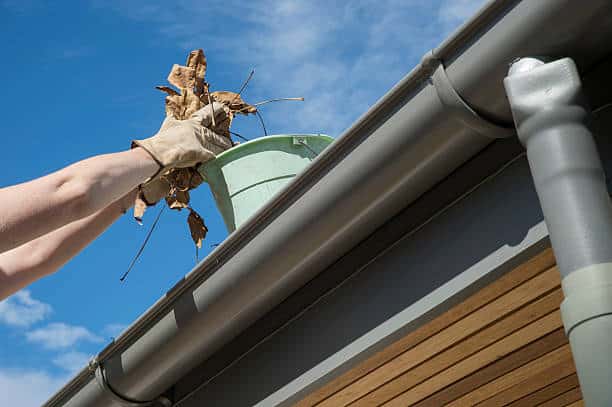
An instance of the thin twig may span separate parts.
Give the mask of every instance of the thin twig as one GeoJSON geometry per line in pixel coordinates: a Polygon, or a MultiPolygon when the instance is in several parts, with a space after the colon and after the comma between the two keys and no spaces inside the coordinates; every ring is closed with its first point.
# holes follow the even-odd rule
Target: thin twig
{"type": "Polygon", "coordinates": [[[211,107],[212,112],[211,116],[212,120],[212,124],[213,128],[216,128],[215,116],[214,107],[210,94],[209,87],[209,85],[206,81],[205,83],[208,101],[211,107]]]}
{"type": "Polygon", "coordinates": [[[298,97],[294,98],[276,98],[259,102],[252,105],[248,105],[236,111],[236,113],[241,113],[251,107],[255,107],[263,105],[269,103],[273,102],[286,101],[304,101],[304,97],[298,97]]]}
{"type": "Polygon", "coordinates": [[[266,100],[253,104],[253,106],[257,107],[268,103],[282,101],[304,101],[304,97],[293,97],[289,98],[277,98],[266,100]]]}
{"type": "Polygon", "coordinates": [[[123,282],[131,270],[142,253],[150,238],[160,218],[166,207],[167,206],[163,205],[150,229],[145,238],[142,244],[129,266],[126,272],[121,276],[120,281],[123,282]]]}
{"type": "Polygon", "coordinates": [[[264,121],[262,116],[258,109],[256,112],[255,112],[260,121],[261,124],[264,131],[265,136],[269,136],[268,135],[264,121]]]}
{"type": "Polygon", "coordinates": [[[238,137],[244,140],[245,141],[251,141],[250,139],[246,138],[239,134],[232,131],[229,131],[229,133],[238,137]]]}
{"type": "Polygon", "coordinates": [[[234,98],[231,103],[232,103],[241,95],[243,91],[246,87],[253,76],[254,74],[254,70],[253,68],[245,81],[242,85],[240,89],[234,98]]]}

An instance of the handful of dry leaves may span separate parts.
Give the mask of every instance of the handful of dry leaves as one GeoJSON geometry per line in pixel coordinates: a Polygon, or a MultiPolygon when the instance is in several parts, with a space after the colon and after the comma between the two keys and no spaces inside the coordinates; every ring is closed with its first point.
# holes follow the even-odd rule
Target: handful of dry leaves
{"type": "MultiPolygon", "coordinates": [[[[202,49],[190,51],[185,66],[174,64],[168,78],[168,82],[174,86],[157,86],[156,88],[166,93],[165,103],[166,116],[181,120],[187,119],[195,112],[215,101],[224,104],[227,109],[228,113],[222,122],[215,122],[215,114],[212,115],[212,124],[208,127],[228,142],[216,146],[211,146],[213,154],[219,154],[233,144],[231,140],[230,128],[232,121],[236,114],[248,115],[256,113],[258,108],[245,102],[238,93],[226,91],[210,92],[209,85],[205,80],[207,62],[202,49]]],[[[160,175],[168,182],[170,188],[165,200],[169,208],[176,210],[188,209],[190,213],[187,220],[192,238],[197,248],[200,248],[208,230],[202,218],[190,205],[190,198],[189,191],[198,186],[204,181],[196,167],[189,168],[173,168],[160,175]]],[[[134,217],[140,220],[148,206],[141,191],[137,196],[134,208],[134,217]]]]}
{"type": "MultiPolygon", "coordinates": [[[[227,91],[210,92],[209,85],[205,80],[207,62],[202,49],[190,51],[185,66],[174,64],[167,80],[173,86],[156,86],[156,88],[166,93],[165,104],[166,116],[178,120],[188,119],[195,112],[209,105],[213,108],[213,102],[224,104],[224,120],[215,122],[216,112],[212,111],[212,123],[207,127],[214,132],[218,139],[210,142],[208,148],[213,154],[217,155],[234,145],[231,139],[230,127],[236,114],[257,114],[266,136],[268,134],[257,106],[272,102],[291,100],[304,101],[303,97],[277,98],[264,101],[250,105],[241,98],[241,94],[251,78],[254,72],[252,71],[238,93],[227,91]]],[[[196,257],[208,230],[202,217],[190,206],[190,191],[205,181],[198,171],[198,166],[188,168],[172,168],[164,172],[154,181],[160,181],[164,186],[160,194],[167,192],[164,198],[168,208],[178,210],[186,209],[190,211],[187,221],[191,236],[196,246],[196,257]]],[[[164,207],[158,214],[140,248],[120,280],[124,281],[145,247],[163,211],[164,207]]],[[[134,218],[140,221],[149,205],[146,200],[141,186],[134,205],[134,218]]]]}

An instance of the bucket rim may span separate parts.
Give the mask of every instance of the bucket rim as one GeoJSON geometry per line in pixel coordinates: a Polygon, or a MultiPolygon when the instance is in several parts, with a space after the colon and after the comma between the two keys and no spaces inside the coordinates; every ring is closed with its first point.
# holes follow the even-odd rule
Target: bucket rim
{"type": "Polygon", "coordinates": [[[240,144],[233,147],[229,149],[224,151],[216,156],[215,160],[221,159],[226,156],[234,152],[238,149],[244,146],[250,146],[268,141],[275,139],[280,139],[296,137],[300,137],[319,138],[327,140],[333,142],[335,139],[329,135],[320,133],[304,134],[294,133],[296,134],[285,134],[271,135],[259,137],[240,144]]]}

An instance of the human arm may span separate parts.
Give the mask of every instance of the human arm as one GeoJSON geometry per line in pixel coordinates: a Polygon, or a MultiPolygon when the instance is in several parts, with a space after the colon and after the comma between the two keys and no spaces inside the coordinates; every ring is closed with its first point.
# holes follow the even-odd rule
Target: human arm
{"type": "Polygon", "coordinates": [[[223,115],[225,111],[220,107],[217,112],[209,107],[196,112],[189,120],[166,120],[165,125],[155,136],[144,140],[135,140],[132,150],[111,154],[102,155],[84,160],[44,177],[0,190],[0,298],[11,293],[33,281],[56,270],[102,232],[109,225],[133,202],[134,194],[128,204],[119,199],[145,181],[152,180],[143,185],[141,191],[153,191],[154,199],[147,201],[151,205],[169,192],[170,185],[166,183],[165,188],[149,188],[164,179],[156,175],[172,168],[192,168],[215,157],[214,152],[208,148],[217,134],[204,126],[212,114],[223,115]]]}
{"type": "Polygon", "coordinates": [[[0,254],[0,300],[6,297],[33,282],[56,271],[77,254],[102,233],[124,213],[134,202],[136,190],[134,190],[102,209],[91,215],[73,222],[18,247],[0,254]]]}
{"type": "Polygon", "coordinates": [[[122,152],[97,156],[78,162],[56,172],[32,181],[0,189],[0,253],[19,246],[73,221],[88,216],[112,203],[140,184],[162,171],[172,168],[194,167],[215,157],[215,153],[211,149],[217,134],[205,126],[209,125],[213,114],[221,121],[227,113],[222,105],[215,102],[194,113],[188,120],[167,119],[160,130],[155,136],[142,140],[134,140],[132,150],[122,152]]]}
{"type": "Polygon", "coordinates": [[[157,172],[159,165],[143,148],[135,148],[128,151],[97,156],[76,163],[46,176],[24,183],[0,189],[0,253],[17,247],[81,218],[87,217],[116,201],[157,172]]]}

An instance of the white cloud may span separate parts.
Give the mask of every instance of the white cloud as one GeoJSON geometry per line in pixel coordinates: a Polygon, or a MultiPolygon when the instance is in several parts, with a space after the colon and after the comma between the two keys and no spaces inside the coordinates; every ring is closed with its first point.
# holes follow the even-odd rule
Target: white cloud
{"type": "Polygon", "coordinates": [[[30,331],[25,334],[28,341],[39,344],[45,348],[50,349],[58,349],[71,347],[77,343],[82,341],[96,343],[104,342],[102,338],[90,332],[87,328],[80,326],[74,326],[63,323],[50,323],[47,326],[30,331]]]}
{"type": "Polygon", "coordinates": [[[52,363],[61,368],[65,370],[71,374],[74,374],[79,371],[87,365],[92,357],[93,356],[82,352],[74,351],[69,352],[65,353],[59,355],[52,360],[52,363]]]}
{"type": "Polygon", "coordinates": [[[35,299],[31,297],[30,291],[26,290],[22,290],[0,302],[0,322],[13,326],[24,327],[28,327],[33,324],[42,320],[51,313],[52,309],[50,305],[35,299]]]}
{"type": "Polygon", "coordinates": [[[27,407],[32,407],[39,406],[43,403],[68,380],[68,376],[53,376],[44,371],[15,369],[6,369],[0,368],[0,406],[27,407]]]}
{"type": "Polygon", "coordinates": [[[109,7],[126,17],[150,24],[152,28],[183,49],[201,48],[216,55],[215,64],[228,64],[247,73],[251,67],[256,67],[256,74],[248,92],[248,101],[257,101],[271,97],[304,96],[307,102],[270,105],[262,109],[268,127],[274,132],[324,132],[337,136],[410,70],[426,51],[436,46],[457,26],[474,12],[486,0],[359,0],[344,2],[284,0],[280,1],[264,0],[255,4],[236,0],[212,1],[181,0],[166,8],[161,1],[98,1],[96,6],[109,7]]]}

